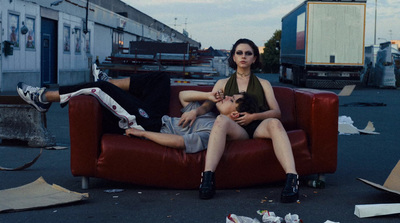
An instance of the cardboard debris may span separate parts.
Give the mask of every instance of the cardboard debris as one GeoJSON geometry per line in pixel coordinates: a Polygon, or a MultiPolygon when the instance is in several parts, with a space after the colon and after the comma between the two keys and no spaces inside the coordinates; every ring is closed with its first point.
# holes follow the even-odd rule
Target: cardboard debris
{"type": "Polygon", "coordinates": [[[362,130],[358,129],[358,130],[360,133],[369,134],[380,134],[379,132],[375,132],[375,128],[372,122],[370,121],[368,121],[367,126],[363,129],[362,130]]]}
{"type": "Polygon", "coordinates": [[[357,86],[355,85],[348,85],[344,86],[344,87],[338,95],[339,96],[350,96],[355,88],[357,86]]]}
{"type": "MultiPolygon", "coordinates": [[[[400,204],[374,204],[372,205],[356,205],[355,210],[355,215],[361,218],[365,217],[369,217],[382,215],[395,214],[400,213],[400,204]]],[[[397,164],[391,172],[386,180],[383,185],[378,184],[361,178],[356,178],[359,180],[377,189],[395,194],[400,195],[400,159],[397,164]]]]}
{"type": "Polygon", "coordinates": [[[79,193],[70,191],[64,188],[54,184],[52,185],[46,183],[44,179],[41,177],[35,181],[31,183],[18,187],[4,190],[0,190],[0,213],[2,212],[19,211],[47,207],[75,202],[87,199],[89,197],[88,193],[79,193]]]}
{"type": "Polygon", "coordinates": [[[361,134],[359,133],[366,134],[380,134],[379,132],[375,132],[375,128],[372,122],[370,121],[368,121],[367,126],[363,129],[359,129],[350,124],[345,124],[347,123],[341,124],[339,124],[338,131],[339,129],[339,133],[344,134],[361,134]]]}
{"type": "Polygon", "coordinates": [[[378,216],[396,214],[400,213],[400,204],[398,203],[395,203],[391,204],[378,204],[360,205],[356,205],[354,214],[358,217],[361,218],[378,216]]]}
{"type": "Polygon", "coordinates": [[[0,170],[5,171],[13,171],[22,170],[27,168],[31,166],[38,160],[42,153],[43,149],[41,149],[39,154],[31,161],[19,167],[13,168],[1,167],[0,165],[0,170]]]}
{"type": "Polygon", "coordinates": [[[51,146],[49,147],[45,147],[45,149],[50,150],[63,150],[69,148],[65,146],[51,146]]]}
{"type": "Polygon", "coordinates": [[[359,180],[377,189],[393,193],[399,195],[400,195],[400,159],[399,161],[390,174],[386,180],[383,185],[380,185],[361,178],[356,178],[359,180]]]}
{"type": "Polygon", "coordinates": [[[339,119],[338,124],[338,128],[339,134],[345,134],[343,135],[354,134],[361,134],[359,133],[366,134],[380,134],[379,132],[375,132],[375,128],[372,122],[370,121],[368,121],[367,125],[364,129],[360,129],[356,128],[353,124],[353,122],[350,117],[344,116],[340,116],[339,119]]]}

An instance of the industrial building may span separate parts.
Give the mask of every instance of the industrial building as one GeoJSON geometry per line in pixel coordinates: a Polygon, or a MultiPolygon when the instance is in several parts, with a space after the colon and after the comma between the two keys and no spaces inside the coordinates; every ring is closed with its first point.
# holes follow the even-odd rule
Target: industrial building
{"type": "Polygon", "coordinates": [[[15,91],[16,84],[21,81],[36,86],[67,85],[90,81],[90,67],[97,57],[101,63],[109,56],[118,53],[123,48],[128,48],[131,41],[185,42],[191,46],[200,48],[202,44],[189,38],[186,31],[180,32],[162,23],[119,0],[30,0],[0,0],[0,40],[1,44],[0,65],[0,92],[15,91]]]}

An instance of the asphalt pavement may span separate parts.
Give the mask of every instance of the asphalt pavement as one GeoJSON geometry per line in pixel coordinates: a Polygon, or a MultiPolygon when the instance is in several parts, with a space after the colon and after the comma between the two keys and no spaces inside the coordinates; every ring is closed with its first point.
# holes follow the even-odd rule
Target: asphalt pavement
{"type": "MultiPolygon", "coordinates": [[[[278,202],[284,181],[256,187],[227,190],[218,190],[215,198],[210,200],[199,200],[197,190],[175,190],[160,188],[154,188],[91,178],[89,190],[81,190],[81,178],[72,176],[70,169],[70,162],[68,108],[61,108],[54,103],[47,114],[47,123],[49,131],[56,137],[57,145],[68,147],[63,150],[44,150],[37,162],[27,169],[20,171],[0,171],[0,189],[9,189],[33,182],[41,176],[50,184],[56,184],[73,191],[89,194],[89,199],[75,203],[31,210],[7,213],[0,213],[0,223],[33,222],[122,222],[225,222],[228,215],[233,214],[255,218],[261,221],[261,216],[257,214],[257,210],[269,210],[282,217],[289,213],[298,215],[304,223],[322,223],[328,220],[341,223],[350,222],[400,222],[400,214],[377,217],[359,218],[353,214],[356,204],[400,203],[400,196],[378,190],[355,179],[360,177],[379,184],[383,183],[400,158],[400,139],[398,131],[400,124],[400,89],[384,89],[368,87],[357,87],[350,96],[339,97],[339,115],[351,117],[356,127],[361,129],[365,127],[369,121],[373,122],[377,135],[338,135],[338,167],[335,173],[326,175],[326,189],[309,188],[305,183],[309,176],[302,176],[302,182],[300,186],[300,200],[296,203],[285,204],[278,202]],[[105,193],[110,189],[123,189],[118,193],[105,193]]],[[[0,144],[0,166],[15,167],[31,160],[40,152],[40,148],[30,148],[23,143],[4,141],[0,144]]],[[[294,86],[278,83],[276,74],[265,74],[261,77],[268,79],[274,85],[294,86]]],[[[337,93],[341,90],[328,90],[337,93]]]]}

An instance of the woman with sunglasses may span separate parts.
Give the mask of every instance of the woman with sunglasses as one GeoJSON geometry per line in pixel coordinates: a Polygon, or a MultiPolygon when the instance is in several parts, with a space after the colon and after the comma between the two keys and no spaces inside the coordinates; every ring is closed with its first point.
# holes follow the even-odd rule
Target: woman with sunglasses
{"type": "MultiPolygon", "coordinates": [[[[286,203],[298,201],[298,177],[295,166],[291,145],[286,132],[279,119],[281,115],[280,109],[275,97],[271,84],[267,80],[258,78],[251,71],[260,67],[259,51],[257,46],[250,39],[239,39],[233,46],[228,59],[229,66],[237,71],[228,78],[219,80],[214,86],[213,91],[217,100],[222,100],[225,95],[231,96],[242,92],[246,92],[258,101],[259,113],[252,113],[242,112],[236,120],[232,120],[223,115],[219,115],[216,120],[212,129],[209,139],[204,172],[202,174],[202,181],[199,190],[199,195],[201,199],[211,199],[215,194],[215,171],[224,151],[227,140],[237,140],[253,138],[268,138],[272,140],[275,154],[282,167],[286,174],[286,183],[281,195],[281,201],[286,203]]],[[[189,113],[184,113],[181,118],[180,124],[184,125],[191,124],[197,116],[211,109],[215,104],[210,101],[206,101],[200,108],[189,113]]]]}

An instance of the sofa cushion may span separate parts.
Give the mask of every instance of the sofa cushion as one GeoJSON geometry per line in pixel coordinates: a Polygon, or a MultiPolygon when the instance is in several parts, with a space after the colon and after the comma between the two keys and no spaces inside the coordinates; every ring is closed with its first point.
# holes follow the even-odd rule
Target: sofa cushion
{"type": "MultiPolygon", "coordinates": [[[[182,150],[173,149],[159,145],[151,141],[119,135],[111,134],[106,134],[102,137],[101,144],[101,151],[97,165],[97,171],[98,177],[120,181],[124,181],[142,185],[161,187],[195,189],[199,186],[201,172],[203,171],[206,151],[193,154],[187,154],[182,150]]],[[[263,184],[284,179],[285,174],[274,154],[271,140],[267,139],[248,139],[250,140],[229,141],[220,163],[217,168],[217,188],[232,188],[263,184]],[[272,167],[280,167],[272,171],[268,169],[272,167]]],[[[301,130],[289,131],[288,135],[293,147],[293,152],[296,158],[296,162],[302,163],[298,173],[309,173],[311,168],[311,156],[308,149],[305,132],[301,130]]]]}

